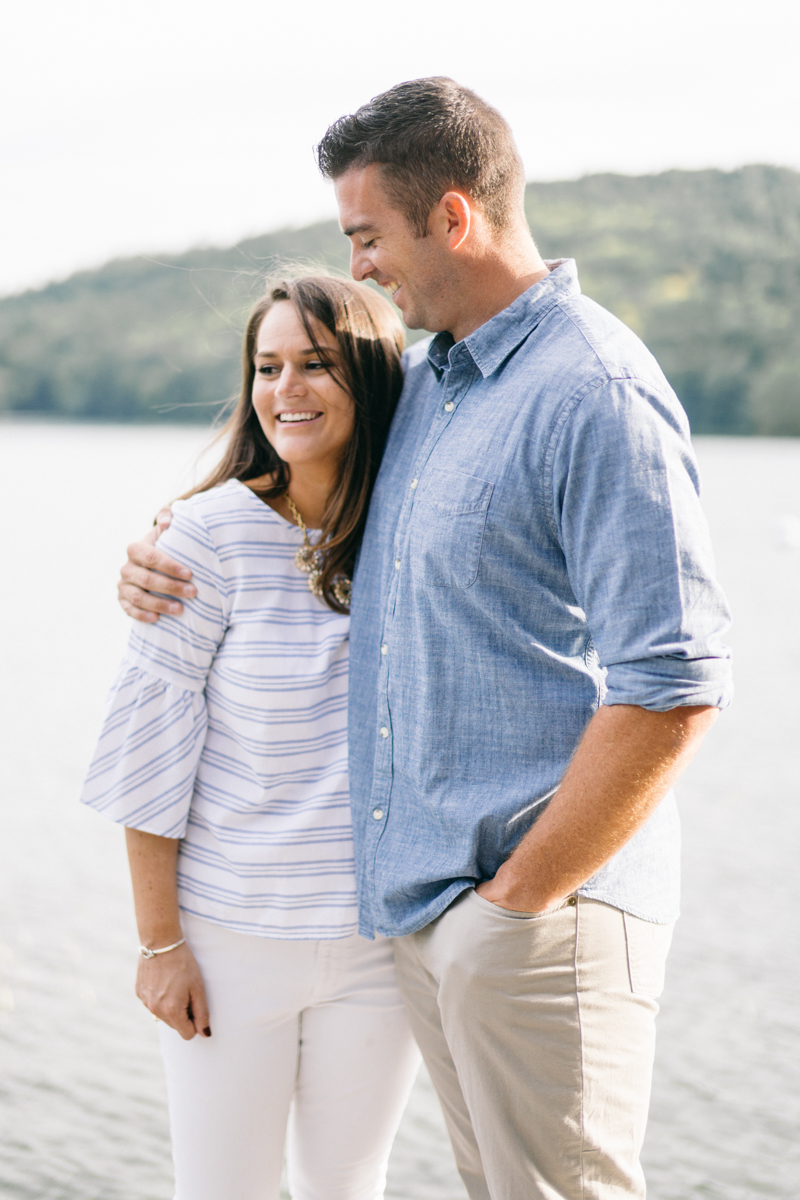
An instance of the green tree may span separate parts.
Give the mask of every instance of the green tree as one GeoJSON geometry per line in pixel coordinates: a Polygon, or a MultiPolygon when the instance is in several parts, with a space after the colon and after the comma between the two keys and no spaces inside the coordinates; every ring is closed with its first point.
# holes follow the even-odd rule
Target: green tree
{"type": "MultiPolygon", "coordinates": [[[[749,166],[736,171],[671,171],[652,176],[592,175],[576,181],[528,184],[525,206],[534,235],[545,257],[576,257],[583,291],[608,308],[645,339],[683,401],[695,432],[800,436],[800,173],[770,166],[749,166]]],[[[295,230],[282,230],[223,249],[198,249],[157,260],[142,257],[116,261],[48,287],[0,300],[0,411],[119,421],[208,421],[238,388],[240,338],[246,315],[267,273],[286,260],[347,271],[347,244],[334,220],[295,230]]]]}

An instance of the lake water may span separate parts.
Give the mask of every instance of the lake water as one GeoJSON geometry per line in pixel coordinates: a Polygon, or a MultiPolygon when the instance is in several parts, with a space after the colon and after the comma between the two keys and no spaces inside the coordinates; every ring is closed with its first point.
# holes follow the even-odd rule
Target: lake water
{"type": "MultiPolygon", "coordinates": [[[[75,803],[99,726],[104,698],[127,635],[127,622],[115,605],[114,584],[126,543],[144,531],[161,503],[188,485],[204,434],[196,429],[97,427],[0,423],[0,491],[6,524],[2,552],[0,732],[0,1123],[0,1198],[14,1200],[169,1200],[172,1194],[165,1098],[154,1025],[131,992],[137,943],[120,830],[75,803]]],[[[650,1200],[796,1200],[800,1192],[800,868],[800,636],[800,441],[700,439],[697,444],[721,578],[734,608],[737,699],[716,726],[679,790],[685,837],[684,915],[677,929],[660,1020],[658,1059],[646,1153],[650,1200]]],[[[430,1082],[420,1077],[393,1153],[388,1194],[393,1200],[463,1200],[430,1082]]]]}

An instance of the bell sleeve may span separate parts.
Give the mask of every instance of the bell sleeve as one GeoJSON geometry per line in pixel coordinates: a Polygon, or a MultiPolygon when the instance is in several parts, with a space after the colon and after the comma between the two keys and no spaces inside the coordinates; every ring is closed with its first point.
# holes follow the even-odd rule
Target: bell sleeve
{"type": "Polygon", "coordinates": [[[109,694],[102,731],[81,795],[82,802],[120,824],[164,837],[179,838],[185,835],[196,775],[205,740],[207,721],[205,686],[211,664],[226,632],[229,607],[226,579],[212,539],[190,502],[175,502],[171,527],[161,537],[159,546],[179,562],[191,568],[198,595],[185,603],[182,616],[161,615],[156,623],[137,625],[131,634],[125,657],[109,694]]]}

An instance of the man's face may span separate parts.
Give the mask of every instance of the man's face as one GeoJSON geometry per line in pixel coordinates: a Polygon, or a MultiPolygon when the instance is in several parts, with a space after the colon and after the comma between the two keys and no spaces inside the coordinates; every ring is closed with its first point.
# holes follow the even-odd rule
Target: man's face
{"type": "Polygon", "coordinates": [[[435,333],[448,327],[448,251],[435,231],[424,238],[416,237],[406,217],[390,200],[383,185],[379,166],[373,164],[364,168],[353,168],[334,182],[340,217],[340,225],[351,244],[351,272],[355,280],[372,279],[390,294],[409,329],[423,328],[435,333]]]}

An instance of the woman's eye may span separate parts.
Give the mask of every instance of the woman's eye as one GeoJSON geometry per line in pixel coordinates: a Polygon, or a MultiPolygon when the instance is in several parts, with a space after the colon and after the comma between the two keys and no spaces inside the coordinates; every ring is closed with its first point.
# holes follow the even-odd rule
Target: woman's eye
{"type": "Polygon", "coordinates": [[[276,366],[269,364],[262,364],[257,369],[258,373],[263,376],[273,376],[278,373],[278,369],[276,366]]]}
{"type": "Polygon", "coordinates": [[[308,360],[306,364],[306,369],[307,369],[319,372],[328,370],[328,364],[320,360],[308,360]]]}

